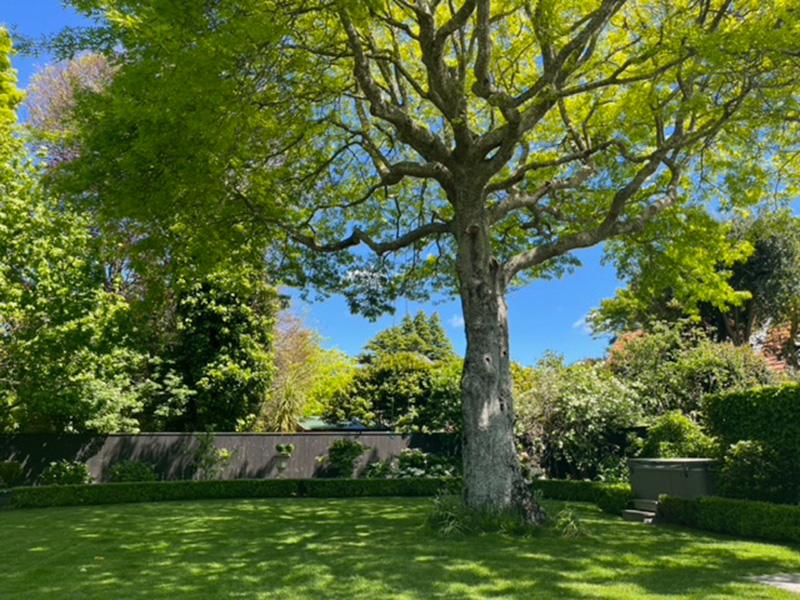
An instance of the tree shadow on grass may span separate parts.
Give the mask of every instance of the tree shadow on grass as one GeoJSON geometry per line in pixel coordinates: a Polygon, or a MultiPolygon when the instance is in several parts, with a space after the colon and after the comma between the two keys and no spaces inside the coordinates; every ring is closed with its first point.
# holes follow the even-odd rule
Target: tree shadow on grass
{"type": "Polygon", "coordinates": [[[142,599],[173,598],[288,599],[345,598],[349,599],[512,598],[793,598],[789,594],[744,580],[746,576],[800,570],[800,553],[790,548],[743,542],[673,528],[641,526],[605,516],[589,506],[574,509],[592,533],[589,537],[569,540],[546,533],[526,539],[493,534],[459,539],[439,539],[422,525],[431,502],[413,499],[278,499],[130,505],[12,511],[0,515],[0,529],[14,542],[0,550],[0,588],[3,599],[94,598],[142,599]]]}

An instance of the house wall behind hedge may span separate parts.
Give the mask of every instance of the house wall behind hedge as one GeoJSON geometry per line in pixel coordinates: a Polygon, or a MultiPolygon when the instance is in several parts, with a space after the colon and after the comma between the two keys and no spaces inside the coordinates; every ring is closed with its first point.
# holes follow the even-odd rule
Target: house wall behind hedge
{"type": "MultiPolygon", "coordinates": [[[[97,481],[105,482],[109,480],[111,466],[122,460],[138,460],[154,464],[158,475],[165,480],[191,479],[197,477],[192,466],[192,451],[197,448],[197,433],[156,433],[152,434],[68,435],[23,434],[0,436],[0,460],[18,460],[24,467],[23,485],[34,485],[40,474],[51,462],[63,459],[86,463],[97,481]]],[[[273,478],[278,477],[276,444],[295,444],[295,450],[282,477],[298,479],[318,476],[322,465],[316,458],[327,456],[327,449],[333,441],[346,438],[360,442],[369,448],[361,459],[360,468],[376,460],[384,460],[408,448],[418,448],[427,452],[436,452],[451,446],[446,434],[418,435],[405,435],[383,432],[311,432],[294,434],[252,434],[216,433],[214,441],[217,448],[224,448],[234,453],[233,459],[221,475],[221,479],[250,479],[273,478]]]]}

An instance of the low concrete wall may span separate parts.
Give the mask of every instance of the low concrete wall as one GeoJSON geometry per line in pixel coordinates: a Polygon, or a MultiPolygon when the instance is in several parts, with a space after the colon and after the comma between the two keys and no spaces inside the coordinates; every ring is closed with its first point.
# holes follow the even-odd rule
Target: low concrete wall
{"type": "MultiPolygon", "coordinates": [[[[24,465],[24,484],[35,484],[40,474],[51,462],[64,459],[86,463],[95,479],[101,482],[108,481],[111,467],[121,460],[138,460],[154,464],[159,477],[168,480],[196,478],[192,453],[198,446],[197,436],[204,434],[186,433],[153,433],[155,434],[65,435],[22,434],[0,436],[0,461],[15,459],[24,465]]],[[[286,478],[311,478],[320,475],[329,445],[338,439],[352,439],[368,447],[358,466],[358,472],[371,462],[388,459],[407,448],[418,448],[427,452],[438,452],[452,446],[451,437],[445,434],[421,435],[416,434],[406,435],[383,432],[311,432],[294,434],[252,434],[218,433],[213,435],[216,448],[224,448],[233,453],[233,458],[219,478],[226,479],[251,478],[273,478],[279,476],[277,444],[294,443],[295,449],[286,469],[280,476],[286,478]]]]}

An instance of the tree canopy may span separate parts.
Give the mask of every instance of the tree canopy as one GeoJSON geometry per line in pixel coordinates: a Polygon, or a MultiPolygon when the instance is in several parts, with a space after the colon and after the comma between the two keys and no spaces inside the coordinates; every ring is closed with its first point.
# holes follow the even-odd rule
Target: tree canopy
{"type": "Polygon", "coordinates": [[[790,170],[795,133],[798,43],[796,6],[789,0],[541,0],[531,3],[508,0],[404,0],[338,1],[326,4],[232,0],[183,6],[167,0],[73,0],[74,5],[99,19],[100,27],[85,39],[117,42],[125,50],[114,55],[115,79],[102,93],[91,95],[77,109],[83,152],[56,174],[61,188],[97,206],[110,219],[130,219],[158,243],[181,231],[202,258],[258,233],[270,240],[274,262],[285,281],[346,293],[352,308],[370,316],[390,308],[397,295],[418,296],[437,288],[461,295],[468,351],[461,385],[465,433],[465,499],[472,508],[523,507],[534,519],[541,516],[525,491],[513,447],[506,292],[536,277],[558,275],[577,264],[570,251],[613,239],[612,251],[620,256],[644,237],[677,244],[678,254],[705,271],[719,293],[732,293],[709,260],[716,237],[691,235],[708,220],[706,208],[713,199],[721,208],[758,202],[768,191],[790,196],[797,189],[790,170]],[[769,188],[769,179],[781,168],[781,187],[769,188]]]}
{"type": "MultiPolygon", "coordinates": [[[[664,250],[644,245],[631,255],[630,268],[626,271],[627,285],[616,293],[615,297],[603,301],[589,319],[595,332],[620,333],[644,328],[648,329],[660,322],[692,318],[718,340],[731,342],[737,345],[752,343],[757,332],[763,329],[788,324],[792,334],[790,344],[796,339],[800,285],[800,221],[785,210],[770,210],[749,218],[736,218],[726,223],[719,223],[719,229],[725,233],[729,247],[742,247],[743,252],[734,263],[717,260],[715,268],[725,276],[735,295],[729,297],[709,295],[709,290],[694,286],[686,272],[669,266],[669,259],[664,250]]],[[[720,246],[724,248],[725,240],[720,239],[720,246]]]]}

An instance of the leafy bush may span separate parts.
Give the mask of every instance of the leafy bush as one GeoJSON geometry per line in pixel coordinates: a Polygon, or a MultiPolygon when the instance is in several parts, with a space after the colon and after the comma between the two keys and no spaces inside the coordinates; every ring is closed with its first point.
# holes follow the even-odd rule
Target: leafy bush
{"type": "Polygon", "coordinates": [[[637,400],[630,388],[622,383],[600,365],[585,362],[565,366],[561,357],[549,356],[528,372],[524,389],[517,389],[517,415],[516,432],[529,456],[540,457],[540,466],[552,477],[579,479],[595,478],[612,456],[618,460],[626,443],[626,429],[634,425],[641,416],[637,400]]]}
{"type": "Polygon", "coordinates": [[[754,479],[740,481],[726,490],[730,491],[737,487],[743,490],[749,486],[754,490],[761,489],[771,496],[757,499],[794,503],[800,502],[800,384],[787,384],[782,386],[776,386],[709,396],[704,400],[704,413],[709,432],[719,438],[725,448],[736,448],[738,456],[731,457],[730,470],[740,470],[741,477],[749,472],[754,479]],[[753,470],[758,462],[771,473],[776,469],[780,472],[776,489],[753,470]],[[739,442],[751,440],[760,444],[760,451],[754,446],[734,446],[739,442]]]}
{"type": "Polygon", "coordinates": [[[16,508],[164,501],[236,498],[305,497],[433,496],[443,489],[453,491],[460,487],[460,481],[443,479],[363,480],[341,479],[317,480],[300,480],[274,479],[270,480],[224,480],[139,482],[90,485],[23,487],[11,489],[10,506],[16,508]]]}
{"type": "Polygon", "coordinates": [[[650,458],[695,458],[716,456],[718,452],[714,439],[706,435],[698,424],[678,410],[666,413],[656,418],[647,431],[647,436],[639,456],[650,458]]]}
{"type": "Polygon", "coordinates": [[[656,323],[650,331],[622,335],[609,353],[607,365],[611,372],[636,390],[641,400],[642,407],[648,415],[659,415],[672,410],[679,410],[687,414],[698,411],[704,395],[731,390],[741,390],[775,382],[777,378],[764,359],[747,346],[735,346],[729,343],[715,343],[704,332],[694,328],[688,320],[675,323],[656,323]]]}
{"type": "Polygon", "coordinates": [[[217,448],[215,444],[215,435],[209,432],[195,437],[196,442],[196,446],[192,451],[192,463],[198,475],[202,479],[213,479],[219,477],[228,466],[236,454],[224,448],[217,448]]]}
{"type": "Polygon", "coordinates": [[[356,463],[368,448],[356,441],[345,438],[332,442],[328,449],[327,465],[324,471],[326,475],[333,477],[346,478],[352,477],[355,469],[356,463]]]}
{"type": "Polygon", "coordinates": [[[49,466],[44,470],[41,476],[42,483],[46,485],[63,485],[86,484],[91,483],[94,479],[90,474],[87,466],[81,463],[63,460],[55,462],[51,462],[49,466]]]}
{"type": "Polygon", "coordinates": [[[439,537],[458,537],[486,532],[498,532],[510,535],[530,535],[538,532],[539,528],[535,525],[525,520],[521,512],[512,510],[504,511],[499,513],[486,511],[473,511],[466,506],[460,496],[451,494],[439,494],[434,499],[433,506],[427,520],[429,528],[439,537]]]}
{"type": "Polygon", "coordinates": [[[111,481],[116,482],[135,482],[156,481],[158,478],[156,474],[154,466],[151,464],[136,460],[128,460],[118,462],[111,467],[110,474],[111,481]]]}
{"type": "Polygon", "coordinates": [[[334,396],[331,402],[325,409],[324,417],[329,423],[355,419],[368,425],[379,425],[405,432],[420,431],[430,432],[453,429],[460,421],[460,386],[461,360],[455,360],[433,362],[423,355],[415,352],[399,352],[391,354],[379,354],[355,373],[349,385],[334,396]]]}
{"type": "Polygon", "coordinates": [[[731,498],[780,502],[784,500],[782,474],[779,467],[780,459],[776,452],[761,442],[749,440],[744,440],[730,446],[725,455],[722,468],[719,473],[717,485],[720,495],[731,498]]]}
{"type": "Polygon", "coordinates": [[[5,487],[13,487],[19,484],[22,479],[24,470],[22,465],[19,461],[13,460],[8,460],[0,463],[0,488],[5,487]]]}
{"type": "Polygon", "coordinates": [[[661,496],[659,502],[659,516],[665,521],[715,532],[778,542],[800,542],[800,506],[791,506],[715,497],[702,497],[692,500],[661,496]]]}
{"type": "Polygon", "coordinates": [[[459,472],[457,461],[449,457],[436,454],[426,453],[418,449],[404,449],[397,458],[383,461],[376,461],[370,464],[364,473],[365,478],[407,478],[430,477],[453,477],[459,472]]]}

